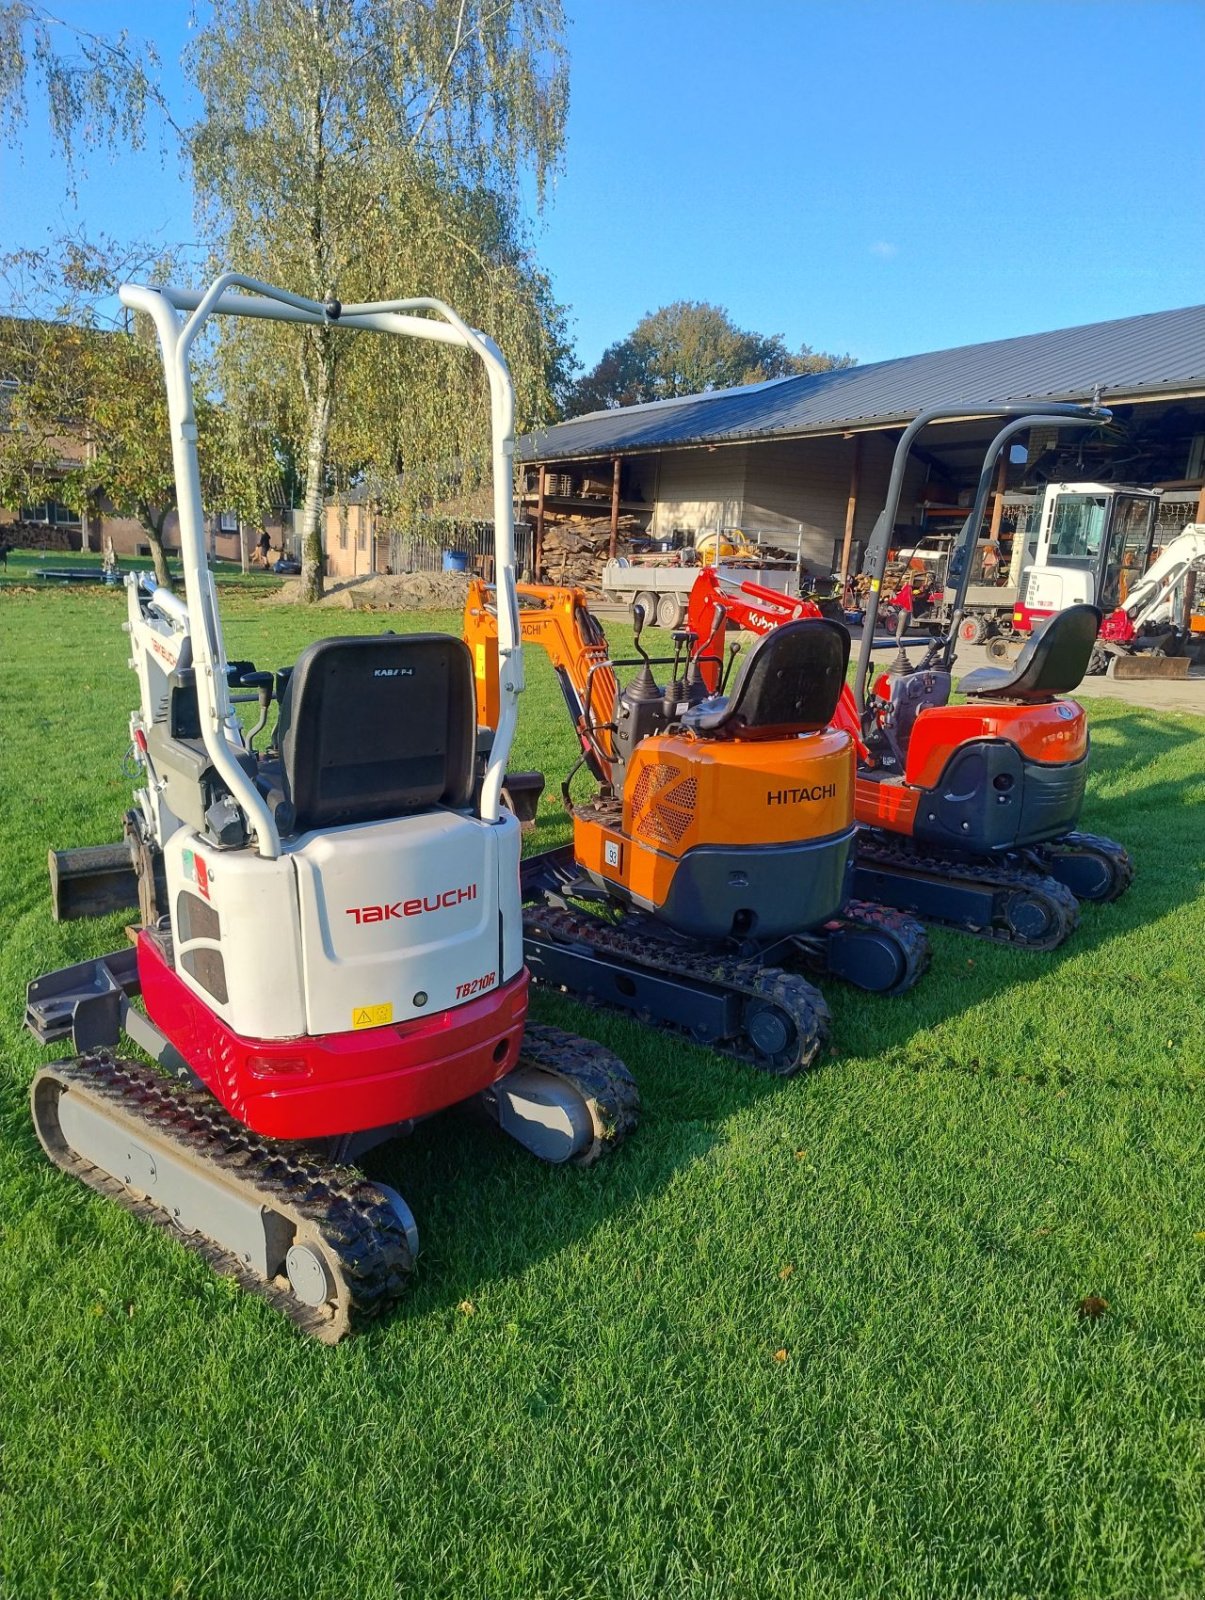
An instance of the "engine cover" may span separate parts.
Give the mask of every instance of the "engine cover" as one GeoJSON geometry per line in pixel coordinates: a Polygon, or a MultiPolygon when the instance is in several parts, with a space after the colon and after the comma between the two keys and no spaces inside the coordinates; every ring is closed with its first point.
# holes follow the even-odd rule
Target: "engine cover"
{"type": "Polygon", "coordinates": [[[312,832],[287,843],[280,858],[266,861],[251,849],[224,852],[184,828],[175,833],[165,850],[176,967],[183,982],[240,1036],[261,1039],[293,1038],[388,1026],[450,1010],[503,984],[522,970],[519,822],[507,812],[495,825],[456,812],[437,810],[403,818],[312,832]]]}

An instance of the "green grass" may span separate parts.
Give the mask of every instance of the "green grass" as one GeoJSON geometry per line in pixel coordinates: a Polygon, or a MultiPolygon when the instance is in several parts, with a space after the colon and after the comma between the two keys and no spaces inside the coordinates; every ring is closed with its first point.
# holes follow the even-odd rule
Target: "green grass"
{"type": "MultiPolygon", "coordinates": [[[[18,1596],[380,1597],[977,1596],[1189,1597],[1205,1592],[1205,1075],[1204,720],[1093,703],[1094,766],[1085,824],[1131,846],[1140,876],[1119,906],[1085,909],[1079,934],[1052,957],[1026,956],[937,933],[932,971],[911,996],[886,1001],[831,987],[836,1047],[818,1071],[775,1082],[632,1024],[541,996],[538,1015],[607,1041],[637,1073],[646,1103],[642,1128],[614,1161],[590,1172],[545,1170],[488,1129],[452,1113],[384,1152],[370,1170],[401,1188],[419,1218],[425,1249],[413,1295],[387,1326],[333,1351],[309,1343],[180,1248],[51,1169],[31,1134],[25,1095],[41,1053],[19,1027],[29,977],[121,943],[121,919],[55,926],[48,910],[46,847],[115,839],[130,786],[122,765],[135,680],[126,669],[120,592],[16,590],[0,598],[5,833],[0,852],[4,1052],[0,1062],[0,1594],[18,1596]],[[1110,1303],[1097,1322],[1076,1315],[1087,1294],[1110,1303]]],[[[457,624],[457,619],[277,609],[232,592],[227,609],[230,653],[279,665],[317,632],[457,624]]],[[[550,773],[537,842],[566,837],[555,794],[574,747],[547,663],[531,655],[516,763],[550,773]]]]}

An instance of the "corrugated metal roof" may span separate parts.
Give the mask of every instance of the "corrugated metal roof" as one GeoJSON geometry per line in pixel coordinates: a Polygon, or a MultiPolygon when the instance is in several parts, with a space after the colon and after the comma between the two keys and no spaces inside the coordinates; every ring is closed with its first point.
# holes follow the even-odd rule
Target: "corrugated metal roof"
{"type": "Polygon", "coordinates": [[[965,406],[1030,398],[1087,399],[1099,383],[1106,399],[1171,389],[1205,389],[1205,305],[983,343],[829,372],[789,378],[591,414],[524,437],[519,442],[520,458],[534,461],[591,457],[685,445],[769,438],[879,425],[910,419],[925,407],[942,404],[965,406]]]}

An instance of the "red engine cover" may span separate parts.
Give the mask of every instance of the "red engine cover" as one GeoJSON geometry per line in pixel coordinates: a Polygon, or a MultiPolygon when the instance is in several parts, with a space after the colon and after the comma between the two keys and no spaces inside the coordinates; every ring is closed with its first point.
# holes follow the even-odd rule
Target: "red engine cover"
{"type": "Polygon", "coordinates": [[[147,1014],[230,1113],[257,1133],[284,1139],[313,1139],[369,1129],[428,1115],[469,1098],[511,1070],[518,1056],[527,1012],[529,976],[525,967],[513,981],[453,1010],[399,1024],[329,1035],[265,1041],[244,1038],[231,1031],[167,964],[144,930],[137,943],[138,968],[147,1014]]]}
{"type": "Polygon", "coordinates": [[[908,748],[905,777],[907,784],[924,791],[933,788],[939,781],[948,760],[957,748],[977,739],[1005,739],[1015,745],[1026,760],[1044,764],[1063,764],[1081,760],[1088,752],[1087,716],[1076,701],[1063,700],[1035,705],[979,702],[972,704],[927,708],[917,717],[908,748]]]}

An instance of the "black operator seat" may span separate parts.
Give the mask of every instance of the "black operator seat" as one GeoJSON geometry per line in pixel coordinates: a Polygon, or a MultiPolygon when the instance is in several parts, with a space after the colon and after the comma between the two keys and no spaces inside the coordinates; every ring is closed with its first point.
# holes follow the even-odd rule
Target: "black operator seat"
{"type": "Polygon", "coordinates": [[[1041,632],[1033,635],[1014,662],[1005,668],[986,667],[975,669],[960,680],[959,690],[967,696],[1033,703],[1045,702],[1076,690],[1085,675],[1103,618],[1102,612],[1091,604],[1078,604],[1056,613],[1041,632]]]}
{"type": "Polygon", "coordinates": [[[477,727],[471,656],[463,640],[442,633],[328,638],[313,643],[299,655],[284,691],[277,734],[284,797],[293,810],[293,832],[385,819],[439,806],[466,808],[472,801],[477,727]]]}
{"type": "Polygon", "coordinates": [[[763,635],[750,650],[730,696],[707,699],[684,714],[680,726],[703,737],[785,737],[793,734],[817,732],[831,723],[844,682],[850,650],[850,635],[843,625],[827,619],[799,619],[784,624],[763,635]]]}

